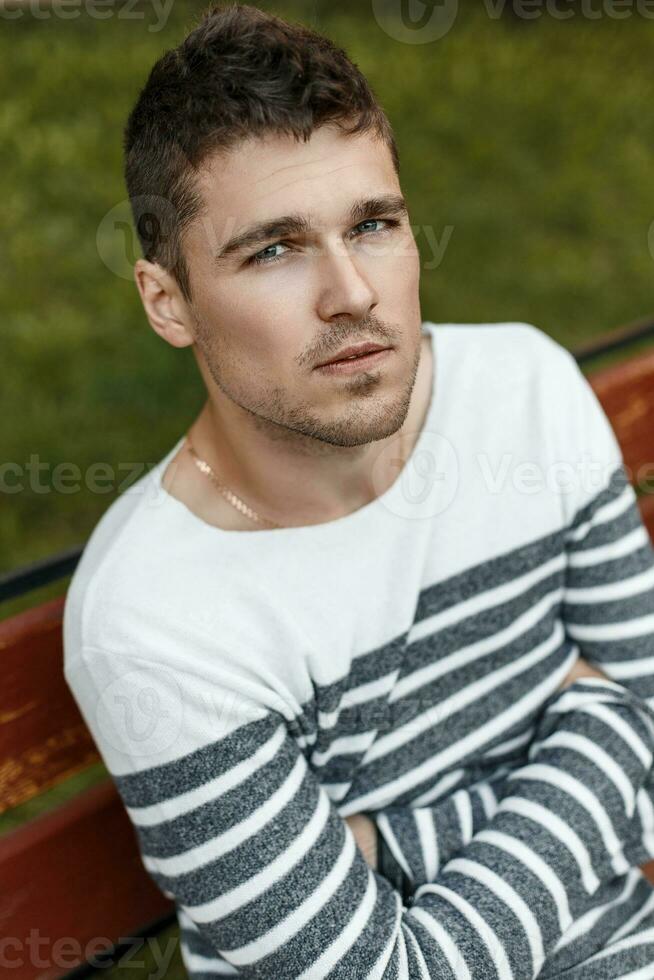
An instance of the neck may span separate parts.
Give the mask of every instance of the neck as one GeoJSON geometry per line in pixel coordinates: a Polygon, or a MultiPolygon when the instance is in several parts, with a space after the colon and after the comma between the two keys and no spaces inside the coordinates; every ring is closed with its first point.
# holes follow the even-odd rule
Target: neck
{"type": "MultiPolygon", "coordinates": [[[[415,378],[405,419],[400,428],[385,438],[359,446],[337,446],[271,423],[243,410],[223,395],[221,399],[210,397],[188,432],[198,455],[210,464],[222,482],[262,516],[285,526],[304,525],[338,519],[366,505],[386,491],[396,479],[410,454],[424,424],[433,389],[433,354],[430,336],[422,334],[415,378]]],[[[207,495],[217,491],[203,475],[198,475],[205,481],[207,495]]]]}

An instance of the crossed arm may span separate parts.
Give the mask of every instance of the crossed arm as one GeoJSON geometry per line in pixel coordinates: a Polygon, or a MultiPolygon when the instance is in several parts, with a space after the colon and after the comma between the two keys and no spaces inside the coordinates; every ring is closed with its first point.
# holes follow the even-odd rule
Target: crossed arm
{"type": "MultiPolygon", "coordinates": [[[[371,817],[363,813],[348,816],[344,818],[354,836],[357,845],[366,861],[371,868],[376,870],[378,866],[378,859],[377,846],[378,836],[376,824],[371,817]]],[[[596,677],[602,679],[607,679],[605,674],[587,662],[584,658],[580,656],[560,686],[560,690],[564,690],[577,680],[590,677],[596,677]]],[[[441,852],[440,858],[455,857],[455,851],[449,850],[447,856],[441,852]]],[[[488,791],[492,794],[493,806],[497,803],[493,790],[488,785],[488,791]]],[[[405,872],[404,868],[398,866],[400,874],[405,872]]],[[[471,829],[482,829],[471,824],[471,829]]],[[[467,842],[461,841],[462,846],[467,842]]]]}
{"type": "MultiPolygon", "coordinates": [[[[571,923],[594,906],[599,886],[631,867],[623,855],[639,793],[649,773],[654,752],[654,724],[644,703],[618,684],[595,677],[580,678],[550,699],[542,717],[531,763],[509,774],[510,792],[503,794],[494,814],[453,859],[445,855],[435,877],[416,888],[410,908],[405,908],[397,891],[370,866],[277,712],[261,712],[244,691],[234,691],[227,710],[230,731],[212,737],[207,727],[206,690],[224,681],[207,666],[202,674],[179,670],[169,679],[158,661],[94,653],[92,680],[101,699],[106,677],[113,677],[110,699],[102,699],[102,709],[115,714],[112,736],[130,759],[130,770],[114,777],[136,831],[145,867],[164,893],[175,901],[214,952],[239,975],[309,980],[315,977],[423,980],[440,975],[446,980],[473,980],[496,975],[503,980],[533,980],[571,923]],[[178,741],[156,745],[163,761],[148,766],[151,757],[123,723],[120,705],[133,696],[136,681],[163,705],[172,704],[169,680],[185,711],[178,741]],[[591,737],[593,759],[576,750],[591,737]],[[595,750],[607,745],[606,758],[595,750]]],[[[106,727],[97,725],[96,704],[85,705],[96,735],[106,746],[106,727]]],[[[70,679],[88,668],[84,657],[70,668],[70,679]]],[[[568,661],[559,670],[561,683],[570,667],[568,661]]]]}

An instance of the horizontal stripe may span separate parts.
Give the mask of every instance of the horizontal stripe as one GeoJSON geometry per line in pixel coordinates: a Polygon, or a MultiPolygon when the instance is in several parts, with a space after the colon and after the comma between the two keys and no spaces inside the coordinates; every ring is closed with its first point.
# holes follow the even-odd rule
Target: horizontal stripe
{"type": "MultiPolygon", "coordinates": [[[[102,532],[113,556],[83,601],[71,594],[66,636],[84,635],[83,649],[73,649],[65,667],[135,829],[145,869],[178,909],[182,955],[191,980],[230,975],[339,980],[532,979],[533,975],[636,975],[650,949],[654,895],[635,864],[654,849],[654,552],[610,427],[572,355],[528,324],[503,324],[497,332],[464,324],[440,332],[438,430],[461,454],[458,493],[431,521],[401,520],[393,506],[363,508],[341,540],[342,522],[273,535],[211,535],[181,507],[138,508],[138,496],[116,501],[129,522],[102,532]],[[532,496],[508,480],[490,494],[487,479],[504,460],[577,461],[583,452],[603,467],[597,490],[580,481],[561,496],[549,485],[532,496]],[[406,899],[369,867],[341,818],[368,809],[414,892],[406,899]],[[587,679],[560,690],[579,656],[605,670],[609,680],[587,679]]],[[[97,554],[79,566],[98,567],[97,554]]]]}

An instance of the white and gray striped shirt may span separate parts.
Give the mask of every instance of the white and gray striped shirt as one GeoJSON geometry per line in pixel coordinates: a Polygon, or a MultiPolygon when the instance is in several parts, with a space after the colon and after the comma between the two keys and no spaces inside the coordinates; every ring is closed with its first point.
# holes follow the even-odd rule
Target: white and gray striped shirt
{"type": "Polygon", "coordinates": [[[612,428],[571,354],[530,324],[426,324],[434,353],[434,384],[428,414],[409,460],[386,493],[346,517],[322,525],[248,532],[212,528],[162,488],[160,477],[181,443],[109,507],[92,533],[69,589],[64,620],[65,676],[134,823],[145,869],[177,906],[183,958],[191,980],[229,976],[277,978],[503,980],[564,977],[568,980],[651,980],[654,976],[654,891],[638,868],[654,856],[654,557],[612,428]],[[385,877],[369,869],[342,817],[364,811],[371,814],[412,888],[407,904],[385,877]],[[601,667],[609,680],[591,679],[557,690],[579,654],[601,667]]]}

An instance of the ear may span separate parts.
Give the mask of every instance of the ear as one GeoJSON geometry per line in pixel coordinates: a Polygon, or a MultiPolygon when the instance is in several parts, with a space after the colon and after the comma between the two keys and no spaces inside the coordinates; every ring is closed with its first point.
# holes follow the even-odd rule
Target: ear
{"type": "Polygon", "coordinates": [[[154,331],[172,346],[181,348],[192,345],[195,341],[189,326],[192,322],[187,305],[173,276],[158,264],[139,258],[134,265],[134,277],[147,317],[154,331]]]}

